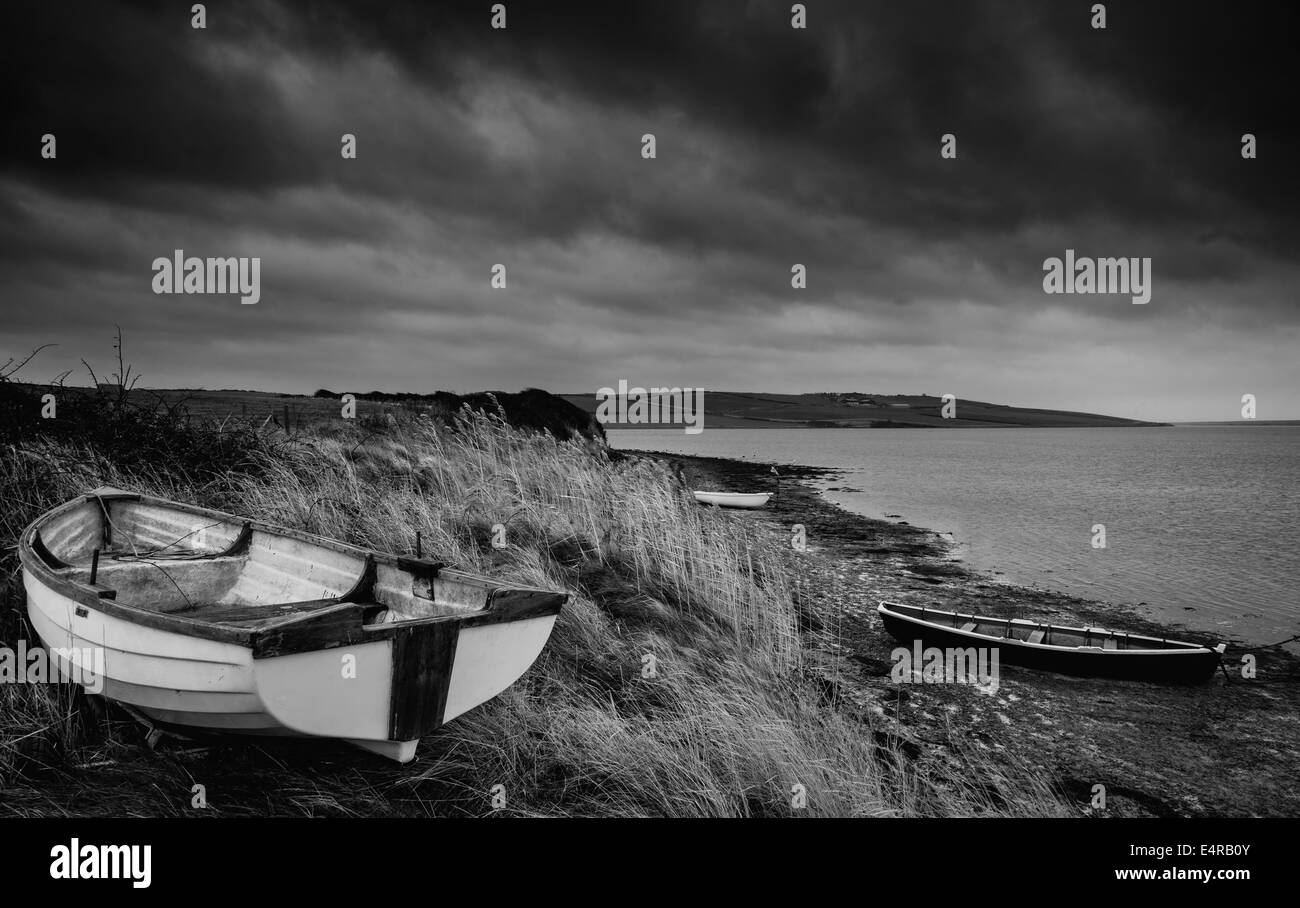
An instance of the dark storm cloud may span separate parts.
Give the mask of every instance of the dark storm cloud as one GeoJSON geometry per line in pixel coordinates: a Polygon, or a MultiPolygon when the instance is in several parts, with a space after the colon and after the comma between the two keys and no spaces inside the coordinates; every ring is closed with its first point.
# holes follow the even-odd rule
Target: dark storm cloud
{"type": "Polygon", "coordinates": [[[292,144],[303,137],[281,127],[294,120],[255,73],[223,73],[201,62],[212,46],[205,32],[189,28],[188,4],[77,3],[69,4],[30,3],[11,10],[9,66],[16,77],[10,123],[16,137],[56,133],[62,146],[57,162],[42,162],[17,142],[6,146],[5,165],[29,177],[40,176],[82,192],[115,194],[133,188],[133,181],[210,183],[229,188],[261,188],[312,178],[313,157],[292,144]]]}
{"type": "MultiPolygon", "coordinates": [[[[256,190],[336,178],[341,168],[317,151],[339,135],[290,108],[258,70],[223,69],[207,58],[214,40],[248,45],[273,61],[279,49],[302,54],[324,69],[362,51],[382,54],[428,91],[452,93],[484,73],[512,72],[547,91],[609,109],[632,110],[651,123],[657,112],[677,110],[742,142],[761,143],[770,154],[755,180],[792,198],[936,235],[979,229],[1009,231],[1035,218],[1102,214],[1139,225],[1154,220],[1229,225],[1232,215],[1263,214],[1272,222],[1236,226],[1280,252],[1295,238],[1296,213],[1276,187],[1296,184],[1290,166],[1298,149],[1286,89],[1295,14],[1278,5],[1252,11],[1249,31],[1216,4],[1110,4],[1108,30],[1091,30],[1086,5],[1020,3],[906,3],[868,9],[852,4],[812,4],[810,32],[791,31],[788,3],[511,4],[509,30],[487,30],[483,3],[433,4],[210,5],[210,32],[191,31],[185,5],[169,4],[23,7],[19,32],[28,34],[9,63],[20,76],[15,134],[56,131],[66,147],[57,167],[94,181],[96,191],[121,190],[116,178],[187,181],[256,190]],[[1254,130],[1268,152],[1249,167],[1241,166],[1237,136],[1254,130]],[[958,134],[962,164],[941,161],[934,151],[943,132],[958,134]],[[810,165],[823,172],[799,182],[790,174],[810,165]]],[[[427,166],[450,179],[390,170],[372,177],[374,190],[390,196],[424,190],[424,198],[445,198],[449,186],[502,174],[476,156],[474,146],[445,139],[425,145],[427,166]]],[[[617,186],[582,182],[583,160],[570,161],[571,181],[539,180],[530,203],[561,221],[606,216],[617,186]]],[[[652,238],[690,236],[680,221],[652,210],[640,226],[652,238]]],[[[40,163],[11,144],[6,163],[32,175],[40,163]]],[[[367,137],[408,160],[414,153],[395,135],[367,137]]],[[[388,111],[390,132],[401,133],[404,110],[388,111]]],[[[492,194],[462,194],[461,204],[479,206],[492,194]]]]}
{"type": "MultiPolygon", "coordinates": [[[[721,337],[752,358],[794,353],[778,384],[825,383],[829,361],[879,344],[951,358],[934,339],[957,329],[973,361],[1006,359],[998,348],[1035,350],[1065,330],[1095,344],[1111,343],[1124,323],[1175,363],[1179,330],[1296,328],[1296,134],[1292,112],[1294,14],[1285,5],[1108,3],[1108,29],[1090,29],[1090,3],[809,3],[809,30],[789,29],[789,2],[508,3],[509,29],[488,29],[489,3],[207,3],[208,29],[190,29],[189,3],[25,4],[9,10],[10,136],[0,159],[0,251],[6,298],[40,301],[5,314],[17,339],[42,339],[77,313],[97,331],[120,320],[172,351],[187,332],[221,344],[257,328],[259,344],[287,346],[257,377],[300,375],[337,330],[448,346],[447,327],[535,358],[518,365],[518,382],[581,386],[588,374],[565,353],[567,337],[600,338],[593,372],[646,356],[674,369],[702,356],[722,384],[749,382],[744,359],[705,353],[721,337]],[[232,315],[223,300],[157,299],[146,293],[149,260],[172,250],[263,256],[267,286],[257,314],[232,315]],[[1069,247],[1085,255],[1152,256],[1158,307],[1042,295],[1042,260],[1069,247]],[[487,268],[509,262],[510,294],[487,289],[487,268]],[[809,290],[791,297],[790,263],[809,265],[809,290]],[[40,160],[38,137],[58,134],[59,159],[40,160]],[[358,135],[359,159],[340,160],[339,135],[358,135]],[[1259,136],[1260,159],[1240,159],[1241,133],[1259,136]],[[640,160],[641,133],[657,134],[659,159],[640,160]],[[959,159],[939,158],[940,135],[957,134],[959,159]],[[688,343],[663,327],[667,322],[706,333],[688,343]]],[[[423,372],[384,372],[397,357],[374,360],[366,384],[421,384],[423,372]]]]}

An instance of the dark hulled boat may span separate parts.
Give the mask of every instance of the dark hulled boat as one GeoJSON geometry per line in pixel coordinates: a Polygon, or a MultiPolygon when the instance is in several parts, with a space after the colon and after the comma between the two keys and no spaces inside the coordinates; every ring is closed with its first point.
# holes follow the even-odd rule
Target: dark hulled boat
{"type": "Polygon", "coordinates": [[[887,631],[901,643],[912,644],[918,640],[928,647],[997,648],[999,663],[1082,676],[1181,683],[1200,683],[1208,680],[1219,666],[1225,643],[1212,648],[1197,644],[1094,628],[1076,628],[1016,619],[1001,619],[893,603],[881,602],[877,610],[887,631]]]}

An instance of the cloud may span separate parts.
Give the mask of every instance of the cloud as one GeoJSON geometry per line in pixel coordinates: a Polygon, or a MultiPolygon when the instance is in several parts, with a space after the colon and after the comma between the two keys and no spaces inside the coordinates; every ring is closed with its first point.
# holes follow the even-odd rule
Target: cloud
{"type": "Polygon", "coordinates": [[[652,381],[767,390],[911,389],[938,374],[967,397],[1133,414],[1125,388],[1157,387],[1155,409],[1195,411],[1207,388],[1178,379],[1195,360],[1198,375],[1283,389],[1296,372],[1271,354],[1298,330],[1294,123],[1287,112],[1289,10],[1240,11],[1192,2],[1172,10],[1112,4],[1106,31],[1091,30],[1085,5],[921,3],[875,8],[828,2],[811,6],[808,32],[789,29],[789,3],[509,5],[509,29],[492,31],[484,4],[209,4],[207,31],[190,29],[188,7],[144,2],[20,8],[14,28],[12,141],[0,157],[0,230],[7,354],[55,339],[64,358],[93,357],[121,323],[151,383],[311,390],[317,387],[598,387],[635,368],[652,381]],[[263,301],[249,308],[223,297],[153,296],[148,263],[178,247],[194,254],[262,257],[263,301]],[[1065,251],[1153,258],[1155,293],[1148,307],[1117,297],[1045,297],[1041,262],[1065,251]],[[1240,159],[1240,134],[1259,136],[1260,159],[1240,159]],[[58,159],[41,159],[39,137],[58,135],[58,159]],[[808,289],[790,288],[790,266],[807,265],[808,289]],[[939,157],[942,134],[957,135],[958,159],[939,157]],[[507,290],[488,286],[493,264],[508,266],[507,290]],[[339,157],[342,134],[357,136],[357,160],[339,157]],[[658,158],[641,158],[641,135],[656,134],[658,158]]]}

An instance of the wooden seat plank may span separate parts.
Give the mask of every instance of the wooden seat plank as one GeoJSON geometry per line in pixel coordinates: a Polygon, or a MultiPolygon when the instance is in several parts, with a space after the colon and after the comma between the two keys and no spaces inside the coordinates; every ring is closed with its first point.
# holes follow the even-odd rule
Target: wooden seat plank
{"type": "Polygon", "coordinates": [[[227,624],[257,622],[288,617],[298,614],[327,608],[340,603],[338,598],[323,599],[284,603],[232,604],[223,605],[217,604],[198,605],[171,613],[211,623],[227,624]]]}

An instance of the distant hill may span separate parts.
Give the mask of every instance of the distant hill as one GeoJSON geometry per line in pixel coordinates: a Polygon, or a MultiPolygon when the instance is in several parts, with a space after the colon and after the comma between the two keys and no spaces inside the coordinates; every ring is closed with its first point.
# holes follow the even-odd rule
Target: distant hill
{"type": "MultiPolygon", "coordinates": [[[[705,428],[909,428],[946,427],[1123,427],[1171,425],[1077,412],[1016,407],[957,398],[955,419],[941,417],[942,399],[927,395],[887,395],[856,393],[780,394],[776,393],[705,392],[705,428]]],[[[322,389],[312,396],[241,390],[137,389],[129,393],[132,399],[147,400],[157,397],[172,403],[182,403],[194,416],[274,418],[277,422],[307,422],[339,417],[338,391],[322,389]]],[[[552,394],[532,388],[519,393],[495,392],[511,423],[547,429],[561,437],[577,434],[592,440],[604,436],[595,418],[598,402],[594,394],[552,394]]],[[[444,392],[422,394],[405,392],[356,392],[358,416],[379,415],[391,407],[428,408],[451,412],[466,403],[480,409],[487,406],[486,391],[462,396],[444,392]]],[[[651,428],[656,426],[621,426],[617,428],[651,428]]],[[[28,385],[33,390],[47,386],[28,385]]]]}
{"type": "MultiPolygon", "coordinates": [[[[924,395],[887,395],[850,392],[801,394],[718,392],[705,392],[705,423],[706,428],[904,428],[953,427],[1146,427],[1171,425],[1078,412],[1017,407],[957,398],[954,418],[945,419],[941,414],[943,402],[939,397],[924,395]]],[[[563,398],[593,414],[599,405],[595,394],[561,394],[563,398]]],[[[619,425],[618,428],[655,428],[651,426],[619,425]]]]}

